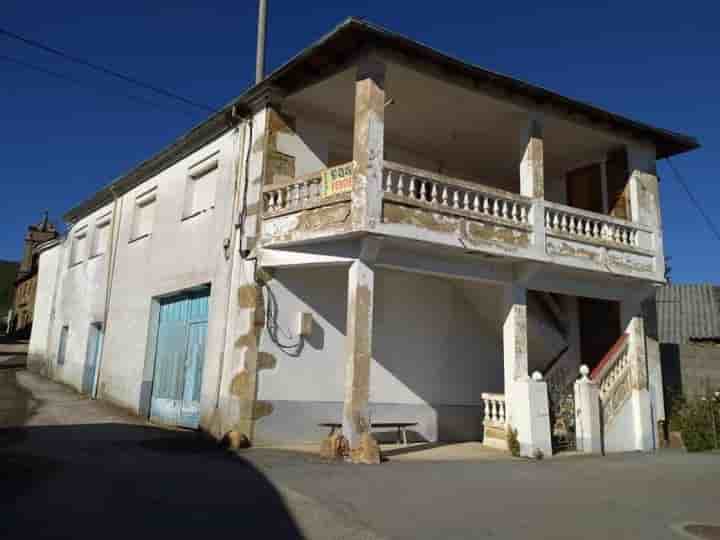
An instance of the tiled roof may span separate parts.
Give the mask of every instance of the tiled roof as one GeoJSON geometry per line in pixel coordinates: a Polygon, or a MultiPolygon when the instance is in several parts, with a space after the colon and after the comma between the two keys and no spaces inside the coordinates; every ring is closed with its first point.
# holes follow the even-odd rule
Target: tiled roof
{"type": "Polygon", "coordinates": [[[720,339],[720,287],[716,287],[710,284],[668,285],[658,289],[656,295],[658,335],[660,343],[682,343],[694,339],[720,339]]]}

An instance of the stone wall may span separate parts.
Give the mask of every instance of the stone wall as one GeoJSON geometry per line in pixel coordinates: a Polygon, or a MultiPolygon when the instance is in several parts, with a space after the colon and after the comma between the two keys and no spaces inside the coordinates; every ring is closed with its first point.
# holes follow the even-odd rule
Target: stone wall
{"type": "Polygon", "coordinates": [[[689,397],[705,395],[708,390],[713,391],[720,389],[720,343],[709,342],[693,342],[685,344],[674,344],[664,343],[660,345],[660,350],[664,384],[666,396],[666,402],[671,402],[673,396],[684,395],[689,397]]]}

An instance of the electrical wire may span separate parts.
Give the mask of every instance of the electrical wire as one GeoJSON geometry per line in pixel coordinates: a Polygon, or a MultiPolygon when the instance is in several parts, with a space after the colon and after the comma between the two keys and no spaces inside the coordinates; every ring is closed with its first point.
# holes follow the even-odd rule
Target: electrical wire
{"type": "MultiPolygon", "coordinates": [[[[14,64],[30,70],[36,71],[63,81],[67,82],[93,90],[98,91],[107,95],[124,98],[137,103],[150,106],[154,108],[169,110],[163,105],[135,95],[117,92],[109,92],[105,90],[100,90],[95,86],[84,81],[59,72],[49,70],[41,66],[34,64],[15,58],[4,55],[0,55],[0,60],[14,64]]],[[[171,110],[195,117],[198,115],[189,111],[174,108],[171,110]]]]}
{"type": "Polygon", "coordinates": [[[718,241],[720,241],[720,232],[710,217],[705,211],[698,200],[692,192],[682,176],[668,156],[666,160],[676,179],[682,187],[695,207],[704,219],[710,230],[718,241]]]}
{"type": "Polygon", "coordinates": [[[183,103],[203,110],[207,112],[215,112],[215,108],[186,98],[174,92],[140,80],[136,78],[119,72],[95,63],[80,57],[75,56],[43,43],[23,36],[8,30],[0,27],[0,34],[23,43],[29,46],[36,48],[63,58],[69,61],[83,65],[94,70],[114,77],[123,81],[152,91],[156,93],[183,103]]]}

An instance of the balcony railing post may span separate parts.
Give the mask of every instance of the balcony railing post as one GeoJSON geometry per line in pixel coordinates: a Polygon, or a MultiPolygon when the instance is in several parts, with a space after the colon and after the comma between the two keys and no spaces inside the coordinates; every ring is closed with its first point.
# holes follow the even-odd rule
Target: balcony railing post
{"type": "Polygon", "coordinates": [[[541,114],[532,112],[528,116],[527,123],[523,129],[521,141],[520,182],[520,193],[525,196],[535,198],[544,198],[544,164],[543,119],[541,114]]]}
{"type": "Polygon", "coordinates": [[[533,247],[538,257],[543,258],[546,256],[546,225],[549,221],[550,217],[546,215],[546,208],[543,199],[535,199],[532,204],[530,218],[530,222],[532,226],[533,247]]]}
{"type": "Polygon", "coordinates": [[[357,72],[355,88],[355,106],[353,150],[353,158],[355,165],[352,190],[351,221],[354,229],[372,229],[379,223],[382,211],[382,176],[384,159],[383,155],[384,143],[385,73],[386,69],[384,62],[373,54],[369,54],[360,60],[357,72]]]}

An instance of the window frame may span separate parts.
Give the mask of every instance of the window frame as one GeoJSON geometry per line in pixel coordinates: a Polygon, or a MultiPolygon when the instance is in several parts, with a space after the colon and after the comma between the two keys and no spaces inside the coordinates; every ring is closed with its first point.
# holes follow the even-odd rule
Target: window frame
{"type": "Polygon", "coordinates": [[[70,253],[69,268],[83,263],[88,257],[88,228],[86,224],[84,226],[73,232],[70,253]],[[80,241],[84,241],[83,248],[84,253],[80,253],[78,250],[78,244],[80,241]]]}
{"type": "Polygon", "coordinates": [[[154,228],[155,214],[155,210],[153,209],[152,219],[150,223],[150,230],[147,232],[138,233],[139,220],[140,216],[140,209],[157,204],[157,186],[154,186],[136,197],[134,203],[130,237],[129,242],[133,242],[137,240],[151,236],[154,228]]]}
{"type": "Polygon", "coordinates": [[[186,177],[181,221],[214,209],[217,196],[218,178],[218,172],[220,167],[218,150],[188,168],[186,177]],[[195,191],[198,182],[205,178],[210,174],[214,174],[213,196],[207,205],[204,208],[194,207],[195,191]]]}
{"type": "Polygon", "coordinates": [[[112,216],[110,212],[100,217],[95,221],[93,235],[90,247],[89,259],[104,255],[108,246],[110,230],[109,228],[112,222],[112,216]],[[105,239],[104,245],[100,246],[99,243],[99,234],[102,229],[108,230],[108,235],[105,239]]]}

